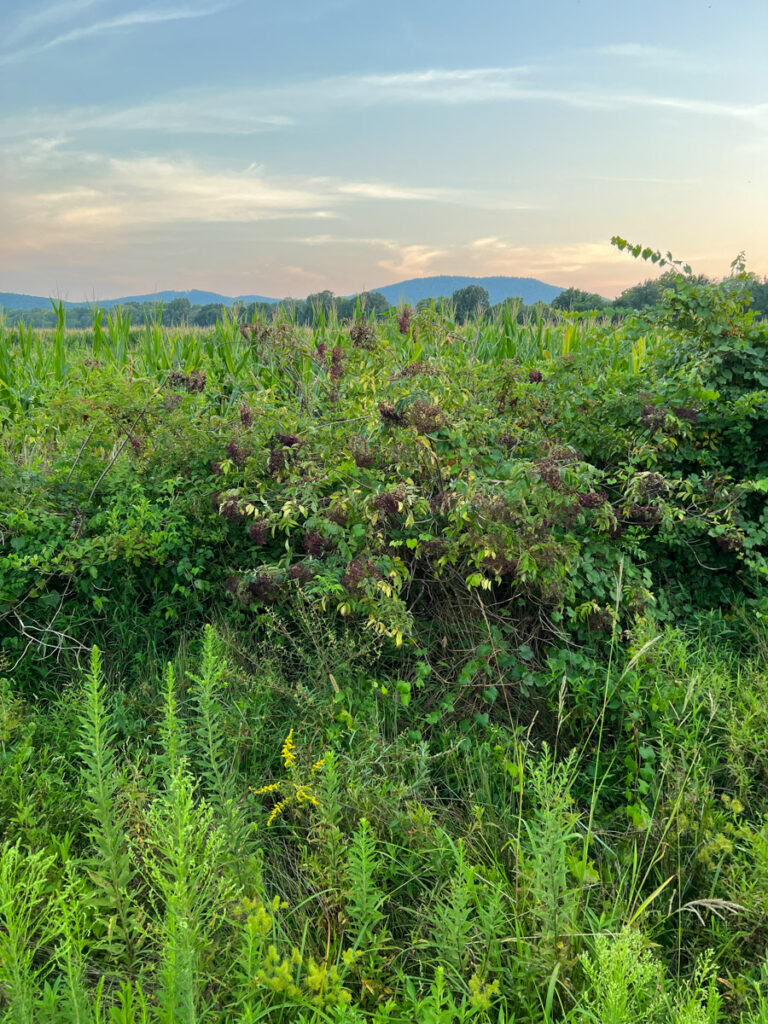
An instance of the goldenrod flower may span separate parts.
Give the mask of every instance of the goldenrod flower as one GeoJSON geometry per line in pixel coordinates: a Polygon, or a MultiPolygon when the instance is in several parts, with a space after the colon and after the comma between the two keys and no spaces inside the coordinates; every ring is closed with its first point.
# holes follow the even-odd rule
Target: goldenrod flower
{"type": "Polygon", "coordinates": [[[267,827],[269,827],[273,824],[276,819],[282,812],[285,805],[285,801],[281,801],[277,803],[273,809],[267,822],[267,827]]]}
{"type": "Polygon", "coordinates": [[[285,767],[291,767],[295,762],[295,746],[293,742],[293,729],[291,729],[283,744],[281,752],[285,767]]]}

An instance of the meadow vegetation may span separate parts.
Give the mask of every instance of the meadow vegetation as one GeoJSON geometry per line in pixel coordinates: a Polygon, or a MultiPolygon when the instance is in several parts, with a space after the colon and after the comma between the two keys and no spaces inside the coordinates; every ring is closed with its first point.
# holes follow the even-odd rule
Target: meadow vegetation
{"type": "Polygon", "coordinates": [[[681,267],[658,305],[619,321],[569,314],[521,319],[512,307],[461,324],[447,305],[341,317],[322,308],[309,328],[286,313],[243,323],[225,314],[210,330],[171,331],[156,322],[137,329],[120,309],[73,333],[60,306],[55,330],[0,327],[0,1005],[6,1021],[93,1024],[231,1022],[577,1022],[768,1023],[768,325],[750,308],[749,277],[739,260],[725,285],[695,280],[681,267]]]}

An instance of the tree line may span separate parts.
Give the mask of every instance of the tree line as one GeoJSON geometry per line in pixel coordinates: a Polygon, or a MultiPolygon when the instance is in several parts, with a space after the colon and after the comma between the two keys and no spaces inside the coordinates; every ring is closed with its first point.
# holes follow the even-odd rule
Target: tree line
{"type": "MultiPolygon", "coordinates": [[[[277,303],[236,303],[230,308],[221,303],[194,305],[186,298],[176,298],[166,303],[146,302],[124,302],[119,308],[136,323],[157,322],[166,327],[212,327],[226,312],[244,322],[269,321],[277,314],[287,315],[300,326],[312,326],[322,317],[334,315],[341,320],[351,320],[360,315],[381,318],[393,307],[380,292],[365,292],[352,297],[341,297],[326,289],[301,299],[288,298],[277,303]]],[[[591,314],[596,313],[617,318],[659,305],[664,290],[676,290],[681,279],[674,271],[668,271],[660,276],[627,288],[614,301],[574,287],[562,291],[550,304],[541,302],[526,306],[521,303],[517,307],[518,318],[546,315],[549,310],[559,313],[591,314]]],[[[491,305],[488,291],[480,285],[470,285],[455,291],[449,299],[436,298],[420,300],[414,307],[419,310],[434,304],[449,304],[457,321],[462,323],[471,318],[491,318],[514,299],[491,305]]],[[[8,327],[21,323],[36,328],[56,327],[55,309],[37,308],[32,310],[4,309],[0,313],[8,327]]],[[[749,285],[754,311],[761,316],[768,316],[768,279],[752,276],[749,285]]],[[[66,308],[67,326],[76,329],[92,328],[97,308],[85,305],[66,308]]],[[[682,279],[704,284],[708,279],[700,275],[682,279]]],[[[109,311],[103,311],[104,323],[109,311]]]]}

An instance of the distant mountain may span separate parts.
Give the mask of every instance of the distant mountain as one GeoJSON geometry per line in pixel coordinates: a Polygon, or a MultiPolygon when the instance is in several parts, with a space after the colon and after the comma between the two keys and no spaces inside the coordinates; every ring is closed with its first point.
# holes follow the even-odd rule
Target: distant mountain
{"type": "Polygon", "coordinates": [[[193,289],[188,291],[176,291],[168,290],[144,295],[123,297],[116,299],[100,301],[100,305],[105,308],[110,308],[120,303],[135,302],[167,302],[177,299],[188,299],[192,305],[222,304],[226,306],[231,306],[236,302],[262,302],[273,303],[280,300],[274,298],[257,295],[231,297],[212,292],[193,289]]]}
{"type": "Polygon", "coordinates": [[[492,277],[436,276],[412,279],[371,290],[381,293],[394,306],[401,300],[412,304],[426,298],[450,297],[456,290],[471,285],[480,285],[488,291],[492,306],[507,299],[520,298],[527,306],[538,301],[551,302],[563,289],[532,278],[524,278],[500,276],[492,277]]]}
{"type": "MultiPolygon", "coordinates": [[[[16,293],[8,293],[0,292],[0,308],[18,310],[51,309],[49,298],[16,293]]],[[[78,304],[64,301],[65,309],[78,304]]]]}
{"type": "MultiPolygon", "coordinates": [[[[443,275],[412,279],[370,290],[380,292],[393,306],[402,300],[408,303],[415,303],[424,298],[450,297],[455,290],[474,284],[482,286],[488,291],[491,305],[509,298],[520,298],[527,306],[538,301],[551,302],[563,289],[532,278],[447,276],[443,275]]],[[[167,302],[185,297],[193,305],[221,304],[230,307],[236,302],[257,302],[276,303],[279,299],[258,295],[232,297],[212,292],[193,289],[186,291],[166,290],[148,294],[130,296],[98,301],[99,307],[108,308],[131,302],[167,302]]],[[[0,308],[18,310],[51,309],[48,297],[0,292],[0,308]]],[[[93,300],[77,301],[64,300],[65,309],[93,305],[93,300]]]]}
{"type": "MultiPolygon", "coordinates": [[[[230,307],[235,301],[250,302],[277,302],[277,299],[257,295],[241,296],[234,298],[217,293],[193,289],[188,291],[178,291],[168,290],[142,295],[103,300],[96,300],[101,308],[111,308],[120,304],[132,302],[162,302],[166,303],[178,298],[187,298],[192,305],[222,304],[230,307]]],[[[0,292],[0,308],[17,310],[50,309],[50,300],[46,297],[21,294],[0,292]]],[[[72,308],[93,305],[93,300],[79,301],[63,300],[64,308],[72,308]]]]}

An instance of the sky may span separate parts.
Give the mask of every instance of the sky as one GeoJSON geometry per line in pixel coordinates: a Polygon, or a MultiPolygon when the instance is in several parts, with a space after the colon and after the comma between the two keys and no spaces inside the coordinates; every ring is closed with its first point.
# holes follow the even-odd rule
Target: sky
{"type": "Polygon", "coordinates": [[[0,22],[0,290],[82,300],[196,287],[229,295],[303,296],[327,288],[342,295],[431,274],[527,276],[612,296],[653,272],[610,246],[613,234],[671,253],[701,272],[724,277],[735,255],[745,250],[749,269],[768,275],[768,0],[406,0],[1,0],[0,22]]]}

